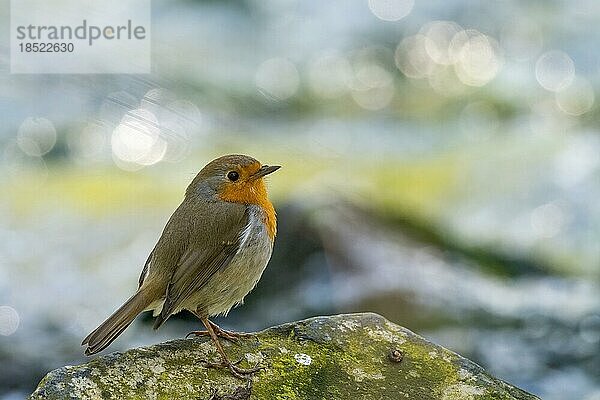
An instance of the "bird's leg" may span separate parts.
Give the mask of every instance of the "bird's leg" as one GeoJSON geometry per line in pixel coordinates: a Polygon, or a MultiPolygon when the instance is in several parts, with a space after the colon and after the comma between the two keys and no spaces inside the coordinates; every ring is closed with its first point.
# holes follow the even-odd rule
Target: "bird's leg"
{"type": "MultiPolygon", "coordinates": [[[[247,333],[230,331],[221,328],[210,320],[207,321],[211,326],[217,336],[233,342],[238,342],[239,339],[242,338],[254,337],[255,335],[247,333]]],[[[201,330],[199,331],[195,331],[189,332],[186,336],[187,339],[190,336],[211,336],[207,330],[201,330]]],[[[191,312],[201,320],[204,318],[196,312],[191,312]]]]}
{"type": "Polygon", "coordinates": [[[232,363],[228,358],[226,354],[210,321],[205,317],[201,318],[201,319],[208,333],[215,345],[218,352],[221,357],[221,363],[208,363],[207,366],[210,367],[227,367],[235,377],[242,379],[246,379],[248,374],[250,375],[262,369],[264,367],[257,367],[250,369],[243,369],[237,366],[236,363],[232,363]]]}

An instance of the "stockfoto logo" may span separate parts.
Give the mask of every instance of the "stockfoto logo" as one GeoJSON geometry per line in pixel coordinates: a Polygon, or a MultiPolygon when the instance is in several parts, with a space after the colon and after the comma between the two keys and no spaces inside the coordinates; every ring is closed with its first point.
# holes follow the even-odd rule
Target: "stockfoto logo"
{"type": "Polygon", "coordinates": [[[41,0],[11,0],[11,73],[151,73],[150,18],[150,0],[115,0],[93,1],[63,0],[59,2],[49,2],[41,0]],[[36,10],[35,14],[29,11],[36,10]]]}
{"type": "Polygon", "coordinates": [[[70,26],[38,26],[34,25],[22,26],[17,26],[17,39],[22,40],[67,40],[78,39],[87,40],[89,45],[93,45],[94,41],[102,38],[108,40],[118,40],[125,39],[130,40],[134,39],[141,40],[146,39],[146,28],[140,25],[134,26],[131,20],[128,20],[126,25],[101,27],[94,25],[89,25],[85,18],[81,25],[74,28],[70,26]]]}

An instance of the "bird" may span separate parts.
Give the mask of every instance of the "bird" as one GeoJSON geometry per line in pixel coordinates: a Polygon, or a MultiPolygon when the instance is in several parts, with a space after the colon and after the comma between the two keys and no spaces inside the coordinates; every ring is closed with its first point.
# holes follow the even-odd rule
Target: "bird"
{"type": "Polygon", "coordinates": [[[110,345],[132,322],[140,312],[152,311],[155,318],[153,329],[158,329],[170,316],[186,309],[200,319],[206,330],[191,332],[187,335],[210,336],[220,357],[220,362],[208,365],[228,368],[235,377],[244,378],[261,368],[242,369],[227,357],[219,338],[234,340],[247,334],[224,330],[208,319],[221,315],[226,316],[232,308],[243,303],[244,298],[257,284],[270,259],[277,230],[277,221],[275,209],[268,196],[264,177],[280,169],[279,165],[264,165],[251,156],[233,154],[220,157],[208,163],[194,178],[187,188],[182,202],[169,219],[161,235],[146,261],[139,278],[137,291],[119,308],[82,341],[87,356],[98,353],[110,345]]]}

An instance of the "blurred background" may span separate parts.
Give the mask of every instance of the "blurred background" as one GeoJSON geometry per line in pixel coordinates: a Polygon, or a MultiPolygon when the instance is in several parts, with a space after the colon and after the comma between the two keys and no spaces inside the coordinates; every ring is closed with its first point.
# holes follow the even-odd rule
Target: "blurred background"
{"type": "MultiPolygon", "coordinates": [[[[49,369],[85,361],[79,342],[135,290],[140,269],[190,180],[209,160],[226,153],[243,153],[284,167],[270,178],[270,192],[279,213],[279,233],[271,263],[244,306],[216,322],[229,329],[258,330],[274,324],[322,314],[373,311],[475,361],[495,375],[546,399],[600,400],[600,116],[596,89],[600,83],[600,3],[593,0],[454,0],[337,0],[153,1],[153,75],[9,75],[8,0],[0,8],[0,227],[0,400],[24,398],[49,369]]],[[[200,323],[183,313],[154,333],[149,316],[142,316],[109,348],[110,352],[182,337],[200,323]]]]}

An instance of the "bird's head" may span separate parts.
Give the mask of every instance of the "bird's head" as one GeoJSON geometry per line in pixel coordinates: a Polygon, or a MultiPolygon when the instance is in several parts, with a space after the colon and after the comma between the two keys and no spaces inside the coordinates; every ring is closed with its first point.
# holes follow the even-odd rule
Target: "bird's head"
{"type": "Polygon", "coordinates": [[[213,160],[200,171],[188,188],[186,195],[207,195],[211,197],[217,197],[221,200],[230,202],[262,205],[268,200],[266,186],[263,178],[279,169],[280,166],[263,165],[254,158],[244,155],[226,155],[213,160]]]}

